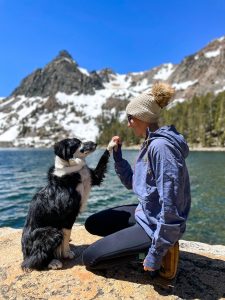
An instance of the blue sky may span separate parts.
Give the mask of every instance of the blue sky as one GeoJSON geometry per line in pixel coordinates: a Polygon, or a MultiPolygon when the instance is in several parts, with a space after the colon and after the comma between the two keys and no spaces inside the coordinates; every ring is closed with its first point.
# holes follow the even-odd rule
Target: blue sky
{"type": "Polygon", "coordinates": [[[146,70],[166,62],[178,63],[186,56],[194,53],[214,39],[225,35],[225,0],[142,0],[78,0],[0,0],[0,96],[8,96],[20,83],[23,78],[38,68],[42,68],[57,55],[60,50],[66,49],[81,66],[89,70],[97,70],[108,67],[119,73],[136,72],[146,70]]]}

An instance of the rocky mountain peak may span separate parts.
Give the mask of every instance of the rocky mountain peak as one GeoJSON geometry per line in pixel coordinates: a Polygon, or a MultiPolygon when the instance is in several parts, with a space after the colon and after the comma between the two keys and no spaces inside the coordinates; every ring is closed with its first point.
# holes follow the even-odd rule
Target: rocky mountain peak
{"type": "Polygon", "coordinates": [[[78,67],[77,61],[73,60],[73,58],[67,50],[61,50],[57,56],[51,61],[47,64],[47,66],[53,64],[57,64],[62,63],[60,64],[68,65],[68,64],[72,65],[76,67],[78,67]]]}
{"type": "Polygon", "coordinates": [[[36,70],[31,74],[26,77],[21,83],[19,87],[18,86],[9,97],[23,95],[27,97],[46,97],[53,96],[59,92],[69,95],[74,93],[79,94],[95,94],[95,89],[103,89],[102,79],[98,75],[96,72],[92,72],[89,76],[80,70],[77,63],[73,59],[71,55],[65,50],[60,51],[58,56],[49,63],[42,69],[41,68],[36,70]]]}
{"type": "Polygon", "coordinates": [[[58,57],[61,58],[67,58],[72,60],[73,58],[72,57],[67,50],[61,50],[59,53],[58,57]]]}

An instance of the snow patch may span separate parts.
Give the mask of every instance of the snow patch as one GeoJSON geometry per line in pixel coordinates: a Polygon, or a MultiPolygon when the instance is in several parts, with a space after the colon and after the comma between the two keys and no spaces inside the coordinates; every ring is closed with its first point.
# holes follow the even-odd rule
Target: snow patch
{"type": "Polygon", "coordinates": [[[218,49],[213,51],[209,51],[205,53],[204,54],[205,57],[208,58],[216,57],[216,56],[220,55],[220,46],[218,49]]]}
{"type": "Polygon", "coordinates": [[[127,116],[126,111],[124,111],[120,113],[119,117],[119,121],[122,122],[126,119],[127,119],[127,116]]]}
{"type": "Polygon", "coordinates": [[[225,38],[225,36],[218,38],[217,41],[222,42],[225,38]]]}
{"type": "Polygon", "coordinates": [[[16,125],[7,130],[2,134],[0,136],[0,141],[6,142],[10,142],[15,140],[17,137],[19,132],[18,129],[18,125],[16,125]]]}
{"type": "Polygon", "coordinates": [[[70,63],[71,64],[75,63],[74,62],[73,60],[65,57],[60,58],[60,61],[66,61],[70,63]]]}
{"type": "Polygon", "coordinates": [[[225,91],[225,85],[224,87],[215,91],[214,93],[217,95],[217,94],[222,92],[225,91]]]}
{"type": "Polygon", "coordinates": [[[120,89],[128,89],[130,86],[131,82],[131,78],[129,77],[125,74],[117,74],[112,76],[113,80],[112,80],[109,82],[104,84],[105,88],[109,90],[111,89],[115,90],[120,89]]]}
{"type": "Polygon", "coordinates": [[[131,75],[136,76],[143,75],[146,71],[142,71],[138,72],[131,72],[127,74],[130,75],[133,76],[131,75]]]}
{"type": "Polygon", "coordinates": [[[186,100],[183,98],[179,98],[177,99],[176,99],[169,103],[167,107],[165,108],[168,109],[169,109],[175,106],[176,106],[176,104],[184,102],[186,100]]]}
{"type": "Polygon", "coordinates": [[[199,81],[197,79],[193,81],[188,81],[180,83],[174,83],[172,86],[177,90],[184,90],[190,86],[196,83],[197,82],[199,81]]]}
{"type": "Polygon", "coordinates": [[[139,81],[137,85],[131,88],[131,90],[139,93],[143,92],[151,88],[152,86],[152,84],[149,84],[147,79],[145,78],[141,81],[139,81]]]}
{"type": "Polygon", "coordinates": [[[169,64],[164,64],[157,73],[157,74],[154,75],[153,79],[166,80],[168,79],[171,74],[172,74],[175,69],[172,63],[167,63],[169,64]]]}
{"type": "Polygon", "coordinates": [[[37,121],[35,125],[35,126],[37,129],[42,127],[48,122],[51,117],[48,113],[48,115],[44,114],[43,114],[39,116],[37,121]]]}
{"type": "Polygon", "coordinates": [[[84,68],[78,67],[79,71],[87,76],[90,76],[89,72],[84,68]]]}

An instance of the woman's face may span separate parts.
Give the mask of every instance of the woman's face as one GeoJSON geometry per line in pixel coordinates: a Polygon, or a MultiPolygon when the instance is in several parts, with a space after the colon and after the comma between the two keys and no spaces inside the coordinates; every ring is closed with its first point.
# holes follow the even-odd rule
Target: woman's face
{"type": "Polygon", "coordinates": [[[145,137],[146,135],[146,129],[148,128],[149,124],[134,117],[129,115],[128,118],[128,123],[127,125],[128,127],[133,129],[135,135],[139,137],[141,136],[145,137]]]}

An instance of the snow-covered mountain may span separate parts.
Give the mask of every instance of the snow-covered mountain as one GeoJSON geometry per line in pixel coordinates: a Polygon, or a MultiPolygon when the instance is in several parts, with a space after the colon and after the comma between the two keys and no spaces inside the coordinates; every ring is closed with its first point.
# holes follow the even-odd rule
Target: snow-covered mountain
{"type": "Polygon", "coordinates": [[[10,96],[5,99],[0,99],[0,146],[22,146],[49,147],[57,140],[67,137],[75,137],[94,140],[97,136],[99,131],[96,121],[102,114],[112,114],[119,110],[119,117],[121,121],[125,118],[124,108],[131,97],[149,89],[155,81],[166,81],[173,85],[176,90],[175,102],[187,100],[195,95],[201,95],[209,92],[216,93],[225,90],[225,36],[210,43],[200,51],[187,57],[177,65],[167,63],[146,71],[136,73],[118,74],[109,69],[90,72],[77,64],[67,51],[61,51],[57,57],[42,69],[38,69],[22,80],[20,86],[15,89],[10,96]]]}

